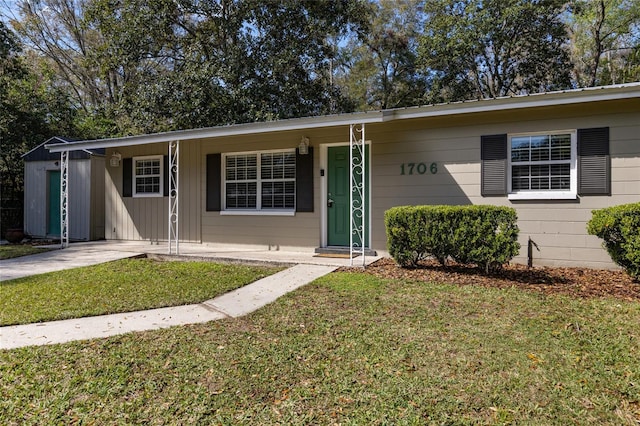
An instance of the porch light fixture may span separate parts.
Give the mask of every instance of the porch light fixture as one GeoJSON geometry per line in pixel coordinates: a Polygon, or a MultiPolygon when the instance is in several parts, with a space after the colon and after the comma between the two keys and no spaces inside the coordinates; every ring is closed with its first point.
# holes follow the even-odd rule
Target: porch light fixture
{"type": "Polygon", "coordinates": [[[114,152],[111,157],[110,160],[110,166],[113,167],[119,167],[120,162],[122,157],[120,153],[118,152],[114,152]]]}
{"type": "Polygon", "coordinates": [[[310,138],[303,136],[299,145],[298,146],[298,153],[301,155],[308,155],[309,139],[310,138]]]}

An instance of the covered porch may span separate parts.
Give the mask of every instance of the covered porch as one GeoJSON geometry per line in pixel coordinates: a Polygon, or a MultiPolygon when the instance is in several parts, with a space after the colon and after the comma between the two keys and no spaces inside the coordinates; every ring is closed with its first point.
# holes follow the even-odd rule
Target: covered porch
{"type": "Polygon", "coordinates": [[[294,263],[307,260],[294,255],[296,247],[323,249],[309,255],[318,259],[348,259],[348,264],[366,266],[368,258],[376,253],[370,249],[371,233],[371,211],[369,205],[370,167],[365,125],[382,121],[382,113],[288,120],[280,122],[243,124],[216,128],[187,130],[148,135],[47,145],[48,150],[61,155],[61,246],[68,247],[69,208],[69,152],[99,146],[107,150],[106,186],[107,208],[106,238],[110,240],[128,240],[133,245],[142,244],[147,246],[145,253],[195,256],[200,252],[209,252],[213,243],[220,258],[230,252],[237,256],[246,256],[248,251],[259,258],[266,252],[283,251],[281,258],[294,259],[294,263]],[[326,162],[327,146],[330,150],[343,145],[346,156],[343,180],[345,197],[340,209],[333,208],[335,195],[327,184],[326,162]],[[338,247],[327,237],[334,211],[345,212],[340,222],[344,235],[338,247]],[[228,243],[235,247],[242,246],[267,248],[241,250],[220,248],[228,243]],[[238,205],[231,203],[238,196],[255,198],[238,205]],[[247,230],[257,223],[263,226],[255,234],[247,230]],[[275,176],[279,166],[285,170],[280,182],[275,176]],[[286,200],[282,206],[276,205],[278,197],[286,200]],[[265,178],[264,167],[269,167],[269,177],[265,178]],[[242,181],[233,175],[244,172],[242,181]],[[260,205],[270,198],[273,205],[260,205]],[[308,135],[316,139],[310,144],[308,135]],[[265,158],[273,163],[265,166],[265,158]],[[286,237],[274,237],[284,232],[286,237]],[[206,246],[203,251],[196,243],[206,246]],[[249,181],[251,172],[255,183],[249,181]]]}

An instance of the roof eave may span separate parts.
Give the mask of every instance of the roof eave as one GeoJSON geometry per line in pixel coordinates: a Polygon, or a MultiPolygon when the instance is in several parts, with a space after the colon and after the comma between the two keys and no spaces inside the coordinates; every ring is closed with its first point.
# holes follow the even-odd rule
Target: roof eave
{"type": "Polygon", "coordinates": [[[213,138],[301,130],[342,126],[356,123],[361,124],[377,123],[384,121],[384,115],[382,111],[374,111],[361,113],[293,119],[268,122],[260,122],[199,129],[192,129],[169,132],[117,138],[49,144],[44,146],[52,152],[59,152],[70,150],[108,148],[143,145],[157,143],[165,143],[178,140],[183,141],[199,139],[213,138]]]}
{"type": "Polygon", "coordinates": [[[407,108],[395,110],[393,116],[394,120],[445,116],[519,109],[566,105],[636,98],[640,98],[640,85],[633,85],[628,86],[588,88],[577,91],[569,91],[535,94],[513,97],[477,100],[431,106],[407,108]]]}
{"type": "Polygon", "coordinates": [[[201,139],[269,133],[334,127],[355,124],[379,123],[396,120],[448,116],[487,112],[577,104],[636,98],[640,98],[640,82],[620,85],[569,90],[482,100],[468,101],[446,104],[346,114],[291,119],[268,122],[260,122],[199,129],[193,129],[118,138],[48,144],[44,146],[52,152],[60,152],[70,150],[105,148],[163,143],[178,140],[183,141],[201,139]]]}
{"type": "Polygon", "coordinates": [[[23,159],[30,154],[38,149],[44,145],[46,149],[50,141],[55,140],[59,140],[63,142],[61,143],[56,144],[59,145],[63,146],[67,144],[64,139],[60,137],[54,136],[39,144],[35,147],[33,148],[29,151],[21,155],[22,160],[23,159]]]}

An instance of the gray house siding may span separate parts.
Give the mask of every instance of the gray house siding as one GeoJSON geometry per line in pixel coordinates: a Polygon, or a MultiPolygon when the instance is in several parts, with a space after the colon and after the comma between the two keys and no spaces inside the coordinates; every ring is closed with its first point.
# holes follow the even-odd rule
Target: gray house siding
{"type": "MultiPolygon", "coordinates": [[[[586,225],[593,209],[640,201],[640,98],[561,105],[538,105],[506,111],[491,111],[391,120],[366,125],[366,140],[370,143],[371,221],[370,247],[382,253],[386,251],[384,212],[393,206],[427,204],[488,204],[515,207],[519,219],[521,252],[516,261],[526,263],[526,242],[530,238],[538,244],[540,252],[534,252],[534,264],[541,265],[587,266],[608,268],[614,266],[598,239],[587,234],[586,225]],[[609,133],[610,195],[580,195],[573,199],[516,200],[506,195],[483,193],[481,144],[484,136],[563,131],[577,132],[588,128],[607,128],[609,133]],[[407,173],[410,164],[421,164],[420,173],[407,173]]],[[[310,251],[323,244],[327,197],[326,190],[326,151],[329,146],[349,143],[349,128],[346,124],[335,126],[187,140],[180,143],[180,201],[179,240],[215,244],[239,244],[267,249],[294,249],[310,251]],[[309,138],[313,152],[313,211],[280,216],[226,212],[207,207],[207,200],[213,195],[206,186],[220,181],[207,176],[208,167],[222,174],[222,169],[208,165],[208,160],[222,158],[224,154],[290,149],[294,149],[303,137],[309,138]]],[[[105,179],[106,238],[112,239],[157,241],[167,239],[168,197],[138,198],[123,195],[123,163],[118,167],[106,166],[105,179]]],[[[125,158],[149,155],[166,155],[167,143],[146,144],[107,149],[107,158],[116,150],[125,158]]],[[[219,196],[220,188],[216,188],[214,196],[219,196]]]]}
{"type": "Polygon", "coordinates": [[[552,109],[511,113],[507,119],[494,123],[490,114],[467,119],[463,125],[436,127],[425,122],[396,123],[385,131],[371,136],[374,143],[373,158],[373,197],[376,201],[373,213],[374,221],[374,247],[385,247],[383,219],[384,210],[397,205],[422,204],[489,204],[515,207],[519,218],[521,253],[515,260],[522,263],[526,262],[526,244],[529,237],[537,243],[541,250],[534,253],[534,263],[548,265],[607,267],[613,266],[599,239],[586,233],[586,225],[593,209],[640,201],[640,125],[637,112],[630,112],[628,107],[612,104],[604,115],[601,108],[585,111],[583,115],[564,118],[554,118],[563,115],[552,109]],[[608,127],[610,132],[611,178],[611,195],[580,196],[575,200],[510,200],[505,196],[481,196],[481,181],[480,142],[483,135],[580,129],[593,127],[608,127]],[[398,166],[408,162],[438,163],[438,173],[434,175],[401,176],[398,166]]]}

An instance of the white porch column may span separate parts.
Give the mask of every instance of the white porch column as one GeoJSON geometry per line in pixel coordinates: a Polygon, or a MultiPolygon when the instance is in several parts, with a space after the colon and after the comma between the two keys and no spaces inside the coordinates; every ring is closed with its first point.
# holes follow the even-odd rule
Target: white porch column
{"type": "Polygon", "coordinates": [[[69,162],[68,164],[69,151],[61,151],[60,170],[61,168],[60,181],[61,188],[60,195],[60,222],[61,220],[60,229],[60,240],[61,248],[68,247],[69,241],[69,226],[68,197],[69,181],[68,170],[69,162]]]}
{"type": "Polygon", "coordinates": [[[350,124],[350,147],[349,151],[350,165],[350,173],[349,175],[350,187],[350,260],[352,267],[354,254],[360,254],[362,259],[362,267],[366,265],[365,258],[366,234],[367,225],[366,220],[368,216],[366,209],[366,180],[365,131],[365,124],[350,124]]]}
{"type": "Polygon", "coordinates": [[[168,250],[169,254],[179,254],[179,180],[179,141],[172,141],[168,143],[169,166],[169,170],[166,171],[169,175],[168,225],[168,250]]]}

